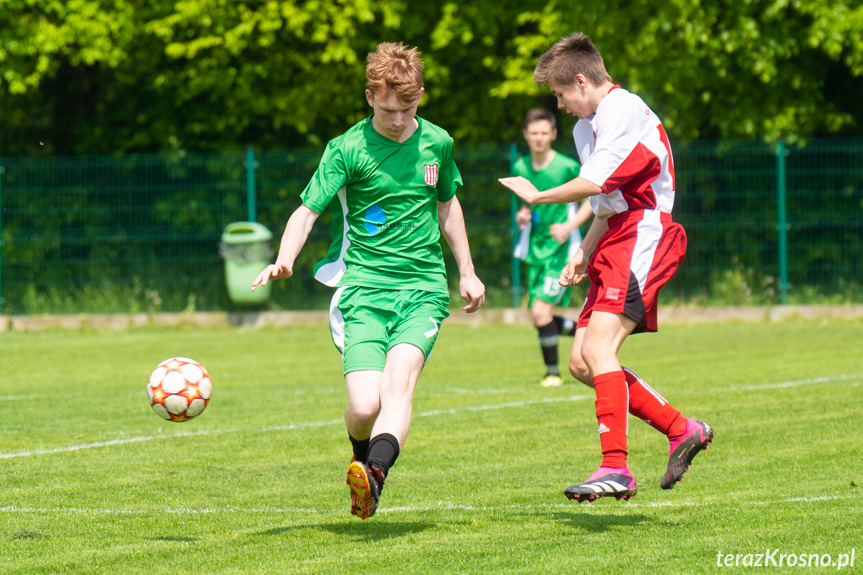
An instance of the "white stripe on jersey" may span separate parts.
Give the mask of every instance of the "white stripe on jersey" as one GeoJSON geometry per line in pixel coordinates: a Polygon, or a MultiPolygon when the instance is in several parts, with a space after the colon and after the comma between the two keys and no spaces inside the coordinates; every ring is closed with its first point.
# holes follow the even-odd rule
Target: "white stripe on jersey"
{"type": "Polygon", "coordinates": [[[344,186],[336,193],[341,205],[343,221],[343,234],[341,242],[340,254],[337,259],[331,262],[321,265],[315,273],[314,278],[321,283],[330,287],[335,287],[343,276],[346,270],[346,265],[344,259],[345,254],[350,244],[347,234],[349,228],[347,218],[348,211],[346,197],[346,188],[344,186]]]}
{"type": "Polygon", "coordinates": [[[594,115],[578,121],[573,131],[576,148],[582,164],[579,176],[602,187],[604,193],[590,198],[594,213],[601,218],[633,209],[658,209],[671,213],[675,194],[672,154],[661,121],[647,106],[640,97],[616,86],[601,101],[594,115]]]}

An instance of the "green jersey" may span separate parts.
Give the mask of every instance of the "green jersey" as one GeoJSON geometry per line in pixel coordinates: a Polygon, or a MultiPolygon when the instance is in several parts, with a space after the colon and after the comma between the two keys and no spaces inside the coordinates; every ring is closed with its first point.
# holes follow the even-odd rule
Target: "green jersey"
{"type": "Polygon", "coordinates": [[[329,286],[353,285],[387,289],[411,289],[448,293],[445,267],[440,242],[437,203],[451,200],[462,181],[452,156],[453,140],[444,130],[417,117],[418,128],[407,141],[400,143],[385,137],[375,130],[370,116],[328,143],[318,168],[301,197],[305,206],[320,214],[331,204],[338,212],[333,214],[333,242],[326,257],[315,266],[315,278],[329,286]]]}
{"type": "MultiPolygon", "coordinates": [[[[564,223],[574,217],[575,204],[543,204],[531,206],[532,216],[529,245],[525,260],[529,264],[541,264],[553,259],[562,261],[564,266],[570,256],[571,247],[580,244],[581,238],[577,229],[568,242],[560,243],[551,236],[549,228],[552,224],[564,223]]],[[[540,171],[533,170],[530,155],[523,156],[516,161],[514,168],[514,175],[526,178],[540,191],[548,190],[573,179],[579,175],[580,164],[575,160],[558,152],[550,163],[540,171]]]]}

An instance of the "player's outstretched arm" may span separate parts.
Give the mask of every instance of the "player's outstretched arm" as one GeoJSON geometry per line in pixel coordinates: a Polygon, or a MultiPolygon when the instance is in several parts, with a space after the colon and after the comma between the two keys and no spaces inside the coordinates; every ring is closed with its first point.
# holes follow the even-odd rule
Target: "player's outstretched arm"
{"type": "Polygon", "coordinates": [[[581,177],[577,177],[563,184],[542,192],[538,190],[530,181],[522,176],[499,178],[500,183],[511,190],[527,204],[554,204],[580,201],[588,197],[602,193],[602,189],[597,185],[581,177]]]}
{"type": "Polygon", "coordinates": [[[266,286],[270,279],[282,279],[291,277],[295,260],[304,245],[319,214],[315,212],[303,204],[292,214],[287,223],[282,237],[278,256],[275,263],[269,265],[260,273],[252,284],[251,291],[255,291],[258,285],[266,286]]]}
{"type": "Polygon", "coordinates": [[[460,294],[467,304],[461,308],[468,313],[473,313],[481,308],[485,300],[485,287],[475,273],[465,227],[463,212],[458,199],[454,196],[448,202],[438,202],[438,212],[440,228],[454,256],[459,270],[460,278],[459,288],[460,294]]]}

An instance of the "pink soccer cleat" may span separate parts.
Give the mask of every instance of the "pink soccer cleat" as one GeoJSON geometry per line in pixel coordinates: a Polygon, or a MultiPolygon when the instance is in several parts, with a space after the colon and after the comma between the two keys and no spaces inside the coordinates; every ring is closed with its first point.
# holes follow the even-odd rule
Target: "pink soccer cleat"
{"type": "Polygon", "coordinates": [[[661,489],[672,489],[676,483],[682,481],[682,477],[687,471],[695,456],[702,450],[706,450],[708,445],[714,441],[714,433],[710,426],[703,422],[687,418],[685,432],[681,437],[670,441],[670,453],[667,469],[660,482],[661,489]]]}

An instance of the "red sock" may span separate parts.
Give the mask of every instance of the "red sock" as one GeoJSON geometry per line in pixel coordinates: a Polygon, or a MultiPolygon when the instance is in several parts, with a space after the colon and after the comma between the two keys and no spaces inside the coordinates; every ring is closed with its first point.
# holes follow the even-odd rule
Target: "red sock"
{"type": "Polygon", "coordinates": [[[598,375],[593,378],[597,397],[596,402],[596,414],[599,425],[599,432],[603,457],[601,467],[620,468],[626,467],[628,422],[628,390],[625,373],[620,370],[598,375]]]}
{"type": "Polygon", "coordinates": [[[670,438],[674,439],[684,434],[686,427],[686,418],[660,395],[629,368],[622,367],[629,390],[629,412],[643,420],[656,429],[670,438]]]}

